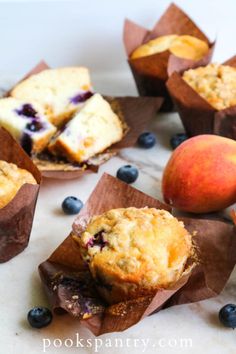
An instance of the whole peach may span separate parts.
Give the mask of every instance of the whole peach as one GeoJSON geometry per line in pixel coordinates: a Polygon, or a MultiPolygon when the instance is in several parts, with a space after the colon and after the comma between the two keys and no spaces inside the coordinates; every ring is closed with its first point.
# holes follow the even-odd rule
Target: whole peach
{"type": "Polygon", "coordinates": [[[162,186],[163,194],[165,202],[180,210],[196,213],[203,213],[217,211],[227,207],[236,201],[236,141],[224,137],[213,135],[200,135],[189,139],[181,144],[173,153],[164,171],[162,186]]]}

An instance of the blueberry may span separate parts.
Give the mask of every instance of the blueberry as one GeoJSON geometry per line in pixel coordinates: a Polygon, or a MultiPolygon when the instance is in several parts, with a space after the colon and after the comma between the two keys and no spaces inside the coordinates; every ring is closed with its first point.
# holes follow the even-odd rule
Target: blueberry
{"type": "Polygon", "coordinates": [[[31,155],[31,153],[33,145],[32,140],[29,134],[25,132],[22,136],[21,141],[21,145],[22,147],[28,155],[31,155]]]}
{"type": "Polygon", "coordinates": [[[84,102],[94,94],[90,91],[85,91],[87,92],[80,93],[70,99],[70,102],[74,104],[76,104],[84,102]]]}
{"type": "Polygon", "coordinates": [[[154,134],[150,132],[144,132],[138,137],[138,141],[137,142],[140,147],[148,149],[153,147],[154,146],[156,142],[156,138],[154,134]]]}
{"type": "Polygon", "coordinates": [[[73,196],[68,196],[70,197],[65,198],[62,204],[62,208],[65,214],[71,215],[78,214],[82,208],[83,206],[83,202],[79,199],[73,196]]]}
{"type": "Polygon", "coordinates": [[[101,250],[107,245],[107,241],[105,241],[103,236],[104,230],[101,231],[94,235],[94,237],[88,241],[87,246],[91,247],[98,246],[99,246],[101,250]]]}
{"type": "Polygon", "coordinates": [[[222,324],[227,327],[232,328],[236,328],[236,305],[234,304],[228,304],[221,308],[221,309],[219,312],[219,319],[222,324]]]}
{"type": "Polygon", "coordinates": [[[32,132],[37,132],[43,129],[43,124],[39,121],[36,120],[32,121],[33,122],[27,124],[26,127],[26,129],[32,132]]]}
{"type": "Polygon", "coordinates": [[[43,307],[33,307],[28,313],[27,318],[30,325],[35,328],[40,328],[45,327],[51,323],[52,319],[52,315],[51,311],[47,308],[43,307]]]}
{"type": "Polygon", "coordinates": [[[177,148],[181,143],[188,139],[188,136],[184,133],[177,133],[179,134],[175,134],[170,140],[170,144],[173,149],[177,148]]]}
{"type": "Polygon", "coordinates": [[[36,117],[37,113],[37,110],[36,112],[34,108],[33,108],[31,104],[24,104],[21,109],[17,110],[17,112],[20,116],[21,115],[28,117],[34,117],[32,118],[36,117]]]}
{"type": "Polygon", "coordinates": [[[135,182],[138,177],[138,169],[135,167],[130,165],[127,165],[123,166],[118,169],[116,177],[124,182],[128,183],[129,184],[135,182]]]}

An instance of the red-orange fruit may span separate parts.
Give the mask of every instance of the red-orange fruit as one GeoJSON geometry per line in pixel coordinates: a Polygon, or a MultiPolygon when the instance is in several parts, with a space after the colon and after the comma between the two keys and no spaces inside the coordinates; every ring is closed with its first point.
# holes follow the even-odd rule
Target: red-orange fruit
{"type": "Polygon", "coordinates": [[[189,139],[180,145],[173,153],[164,171],[162,186],[163,194],[165,202],[180,210],[196,213],[204,213],[218,211],[227,207],[236,202],[236,141],[224,137],[213,135],[200,135],[189,139]]]}

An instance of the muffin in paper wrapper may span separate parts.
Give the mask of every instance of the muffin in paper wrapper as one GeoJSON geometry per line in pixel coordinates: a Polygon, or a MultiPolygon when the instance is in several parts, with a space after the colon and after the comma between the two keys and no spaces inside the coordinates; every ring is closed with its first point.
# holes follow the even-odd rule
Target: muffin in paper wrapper
{"type": "Polygon", "coordinates": [[[41,174],[28,156],[16,141],[11,136],[6,130],[0,128],[0,160],[15,164],[20,168],[26,169],[28,171],[32,174],[37,182],[35,185],[26,183],[20,188],[15,196],[7,205],[0,209],[0,263],[5,262],[9,260],[24,250],[27,246],[29,241],[34,215],[35,208],[39,190],[41,179],[41,174]]]}
{"type": "Polygon", "coordinates": [[[133,74],[136,84],[140,96],[161,96],[165,99],[161,109],[164,111],[171,111],[173,108],[173,104],[165,84],[169,76],[175,71],[182,72],[190,68],[195,68],[199,66],[206,65],[210,62],[214,49],[214,45],[189,17],[179,7],[174,4],[171,4],[159,20],[151,31],[140,26],[129,20],[125,20],[123,38],[129,65],[133,74]],[[184,35],[190,35],[206,42],[209,47],[209,51],[199,60],[190,60],[177,57],[168,50],[163,52],[135,59],[131,59],[130,57],[133,51],[138,47],[152,39],[162,36],[171,34],[184,35]]]}
{"type": "MultiPolygon", "coordinates": [[[[89,271],[85,266],[80,256],[78,244],[74,240],[71,233],[46,261],[39,265],[40,276],[47,294],[56,313],[62,313],[67,312],[73,316],[96,335],[110,332],[123,331],[138,322],[143,318],[168,306],[193,302],[209,298],[218,295],[225,285],[236,263],[236,230],[232,224],[216,220],[212,220],[185,218],[178,218],[183,221],[188,231],[193,235],[197,251],[198,263],[191,272],[186,272],[172,288],[158,290],[155,295],[145,296],[111,305],[107,304],[98,293],[89,271]]],[[[135,207],[139,208],[147,206],[170,211],[170,207],[105,173],[98,183],[84,207],[73,224],[73,234],[80,234],[85,228],[91,216],[100,214],[114,208],[120,208],[135,207]]]]}
{"type": "MultiPolygon", "coordinates": [[[[176,72],[172,74],[167,82],[167,87],[182,121],[187,134],[191,137],[202,134],[216,134],[236,140],[236,105],[222,110],[217,110],[184,81],[180,73],[176,72]]],[[[223,63],[223,65],[231,66],[236,68],[236,56],[235,56],[223,63]]]]}
{"type": "MultiPolygon", "coordinates": [[[[99,166],[116,154],[121,148],[131,147],[135,145],[138,137],[146,128],[151,119],[153,118],[163,102],[163,98],[157,97],[114,97],[106,95],[107,96],[103,96],[110,104],[113,110],[119,117],[123,125],[124,136],[121,141],[111,146],[103,152],[91,158],[84,163],[80,164],[68,162],[64,159],[57,158],[46,152],[44,152],[32,158],[34,162],[44,177],[60,179],[70,179],[77,178],[88,172],[98,172],[99,166]]],[[[32,69],[23,79],[35,74],[39,73],[44,70],[49,69],[49,66],[43,61],[42,61],[32,69]]]]}

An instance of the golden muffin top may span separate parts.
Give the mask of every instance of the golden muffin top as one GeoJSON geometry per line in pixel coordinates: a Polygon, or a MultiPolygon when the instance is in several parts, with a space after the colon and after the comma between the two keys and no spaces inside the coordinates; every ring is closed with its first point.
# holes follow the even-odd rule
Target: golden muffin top
{"type": "Polygon", "coordinates": [[[19,168],[17,165],[1,160],[0,161],[0,208],[2,208],[8,204],[15,196],[22,185],[26,183],[33,184],[37,184],[36,180],[30,172],[24,169],[19,168]]]}
{"type": "Polygon", "coordinates": [[[183,35],[179,36],[174,34],[172,35],[168,35],[159,37],[149,41],[135,49],[131,55],[131,59],[135,59],[163,52],[169,50],[173,54],[178,57],[186,59],[195,60],[199,60],[208,52],[209,48],[207,43],[195,37],[188,35],[183,35]]]}
{"type": "Polygon", "coordinates": [[[218,110],[221,110],[231,106],[236,105],[236,68],[230,66],[224,65],[214,64],[210,64],[206,66],[188,70],[183,73],[183,79],[203,98],[215,108],[218,110]]]}
{"type": "Polygon", "coordinates": [[[139,209],[133,207],[129,208],[121,208],[111,210],[101,215],[95,216],[90,221],[82,235],[76,237],[77,242],[79,243],[82,256],[88,263],[92,275],[96,278],[98,272],[103,278],[107,278],[108,283],[119,282],[124,282],[135,283],[144,288],[165,287],[177,281],[183,273],[187,261],[193,251],[192,237],[184,227],[183,223],[179,221],[168,212],[164,210],[158,210],[154,208],[143,208],[139,209]]]}

